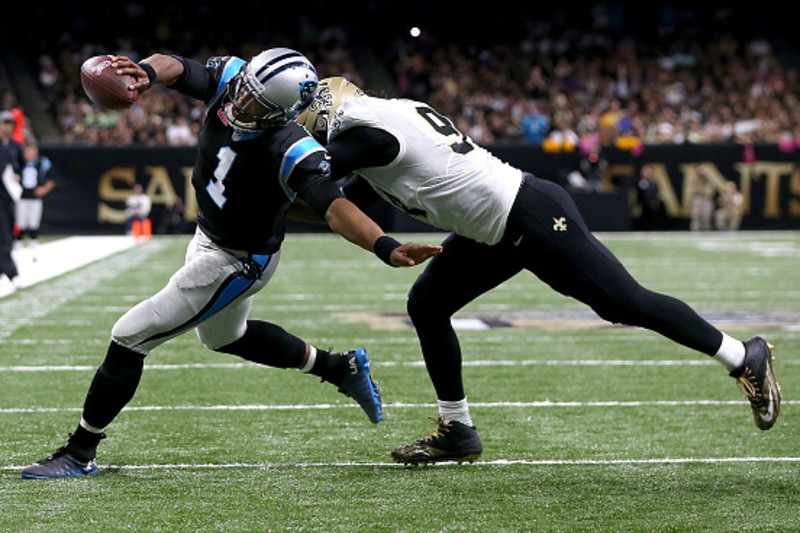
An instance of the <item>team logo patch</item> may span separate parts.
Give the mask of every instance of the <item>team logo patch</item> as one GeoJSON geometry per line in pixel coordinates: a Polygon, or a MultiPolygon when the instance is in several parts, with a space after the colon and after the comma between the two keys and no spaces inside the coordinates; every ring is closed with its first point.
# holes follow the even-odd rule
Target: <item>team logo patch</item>
{"type": "Polygon", "coordinates": [[[333,96],[331,92],[329,87],[326,86],[319,89],[319,90],[316,94],[314,99],[310,105],[311,112],[327,108],[331,106],[333,102],[333,96]]]}
{"type": "Polygon", "coordinates": [[[311,100],[314,96],[318,86],[318,83],[315,81],[307,81],[300,83],[300,98],[301,102],[307,102],[311,100]]]}
{"type": "Polygon", "coordinates": [[[320,163],[318,169],[321,174],[325,176],[330,176],[331,170],[331,166],[330,162],[328,158],[324,158],[320,163]]]}
{"type": "Polygon", "coordinates": [[[567,230],[566,218],[564,217],[558,217],[560,218],[553,217],[554,224],[553,226],[553,230],[556,231],[560,231],[562,232],[567,230]]]}

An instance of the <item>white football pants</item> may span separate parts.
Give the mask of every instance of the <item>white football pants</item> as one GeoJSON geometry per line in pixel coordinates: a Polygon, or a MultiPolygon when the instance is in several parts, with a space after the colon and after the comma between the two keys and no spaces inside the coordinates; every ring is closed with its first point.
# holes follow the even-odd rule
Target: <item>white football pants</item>
{"type": "Polygon", "coordinates": [[[267,255],[254,255],[250,258],[247,252],[221,248],[214,243],[198,228],[187,248],[185,265],[173,274],[166,286],[152,297],[138,304],[123,315],[112,328],[111,336],[114,341],[145,356],[154,348],[190,329],[195,329],[200,340],[208,348],[215,349],[229,344],[244,335],[253,296],[268,283],[278,266],[280,251],[267,255]],[[261,270],[260,278],[256,275],[261,270]]]}

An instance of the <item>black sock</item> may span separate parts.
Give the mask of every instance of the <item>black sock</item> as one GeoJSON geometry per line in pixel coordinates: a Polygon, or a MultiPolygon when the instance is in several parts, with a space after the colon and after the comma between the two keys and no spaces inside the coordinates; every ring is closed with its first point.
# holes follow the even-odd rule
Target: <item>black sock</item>
{"type": "Polygon", "coordinates": [[[302,340],[287,332],[279,326],[265,321],[248,320],[245,334],[237,340],[215,350],[219,352],[231,354],[259,364],[280,368],[296,368],[301,365],[306,343],[302,340]]]}
{"type": "MultiPolygon", "coordinates": [[[[282,327],[268,322],[255,320],[248,320],[246,333],[237,340],[215,350],[219,352],[231,354],[256,363],[279,368],[298,368],[302,366],[306,343],[301,339],[285,331],[282,327]]],[[[310,373],[339,386],[350,372],[345,355],[317,349],[316,359],[310,373]]]]}
{"type": "Polygon", "coordinates": [[[105,438],[105,433],[94,433],[87,430],[79,425],[73,434],[71,434],[67,444],[67,449],[71,455],[80,461],[87,462],[95,458],[97,446],[101,440],[105,438]]]}
{"type": "Polygon", "coordinates": [[[106,357],[96,372],[86,397],[83,413],[84,420],[93,427],[104,428],[108,426],[132,398],[139,384],[143,369],[144,356],[112,341],[109,346],[106,357]]]}
{"type": "Polygon", "coordinates": [[[309,373],[317,376],[339,387],[350,372],[350,369],[345,355],[340,353],[333,353],[323,350],[317,349],[316,359],[312,368],[309,373]]]}

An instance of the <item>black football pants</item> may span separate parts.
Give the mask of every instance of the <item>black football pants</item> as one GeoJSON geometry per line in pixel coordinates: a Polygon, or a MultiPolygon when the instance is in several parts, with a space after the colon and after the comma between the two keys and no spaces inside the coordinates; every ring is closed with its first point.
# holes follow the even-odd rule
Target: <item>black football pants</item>
{"type": "Polygon", "coordinates": [[[443,252],[432,259],[411,288],[408,301],[408,312],[417,332],[426,366],[440,400],[455,401],[465,397],[461,374],[461,352],[459,343],[450,321],[451,316],[468,303],[526,268],[558,292],[587,304],[601,317],[610,322],[643,327],[659,333],[681,344],[709,355],[714,355],[721,343],[722,334],[681,300],[645,289],[628,272],[614,255],[590,233],[573,200],[563,188],[552,182],[526,175],[510,214],[505,235],[499,243],[491,246],[454,234],[445,239],[443,252]]]}

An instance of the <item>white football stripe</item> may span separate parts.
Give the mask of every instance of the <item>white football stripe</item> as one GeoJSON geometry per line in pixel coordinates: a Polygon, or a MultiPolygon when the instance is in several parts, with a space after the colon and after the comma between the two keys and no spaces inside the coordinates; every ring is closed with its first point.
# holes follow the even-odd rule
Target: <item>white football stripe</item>
{"type": "MultiPolygon", "coordinates": [[[[712,366],[719,365],[716,361],[709,359],[703,360],[545,360],[531,360],[463,361],[463,367],[497,367],[520,366],[627,366],[633,367],[712,366]]],[[[240,369],[269,368],[262,365],[246,362],[236,363],[198,363],[176,364],[145,364],[145,370],[150,371],[208,369],[240,369]]],[[[97,365],[13,365],[11,366],[0,366],[0,373],[29,372],[83,372],[96,370],[97,365]]],[[[371,364],[373,368],[388,367],[414,367],[421,368],[425,366],[423,361],[406,361],[402,362],[390,361],[381,362],[372,360],[371,364]]],[[[800,364],[800,360],[782,359],[780,365],[795,365],[800,364]]]]}
{"type": "MultiPolygon", "coordinates": [[[[741,406],[746,400],[664,400],[642,401],[557,401],[543,400],[526,402],[478,402],[470,403],[470,408],[537,408],[560,407],[684,407],[709,406],[741,406]]],[[[349,409],[360,408],[356,403],[341,404],[326,404],[270,404],[232,405],[213,405],[129,406],[123,409],[127,412],[180,411],[271,411],[349,409]]],[[[19,407],[17,408],[0,408],[0,414],[82,412],[82,407],[19,407]]],[[[436,409],[436,403],[410,403],[397,402],[383,405],[384,409],[406,409],[417,408],[436,409]]],[[[781,405],[793,405],[800,404],[800,400],[784,400],[781,405]]]]}
{"type": "MultiPolygon", "coordinates": [[[[697,464],[754,463],[800,463],[800,457],[787,456],[785,457],[701,457],[630,459],[609,459],[605,460],[587,459],[575,459],[571,460],[553,459],[527,460],[500,459],[470,463],[443,462],[429,465],[425,468],[442,467],[472,468],[518,466],[600,466],[697,464]]],[[[357,462],[301,462],[291,463],[269,462],[258,462],[244,463],[240,462],[215,464],[207,463],[192,464],[186,463],[135,465],[98,465],[99,470],[212,470],[235,469],[296,468],[336,468],[361,467],[414,468],[405,465],[389,462],[357,462]]],[[[0,471],[17,471],[28,465],[0,465],[0,471]]]]}
{"type": "MultiPolygon", "coordinates": [[[[558,360],[524,360],[520,361],[508,360],[463,361],[463,366],[468,367],[543,366],[708,366],[719,365],[715,360],[705,360],[558,360]]],[[[200,363],[178,364],[145,364],[145,370],[177,370],[200,369],[223,369],[266,368],[255,363],[243,362],[236,363],[200,363]]],[[[0,366],[0,373],[7,372],[51,372],[94,371],[97,366],[89,365],[14,365],[10,366],[0,366]]],[[[408,361],[404,362],[388,361],[371,361],[372,368],[383,367],[424,367],[424,361],[408,361]]],[[[799,364],[800,360],[782,360],[781,364],[799,364]]]]}

